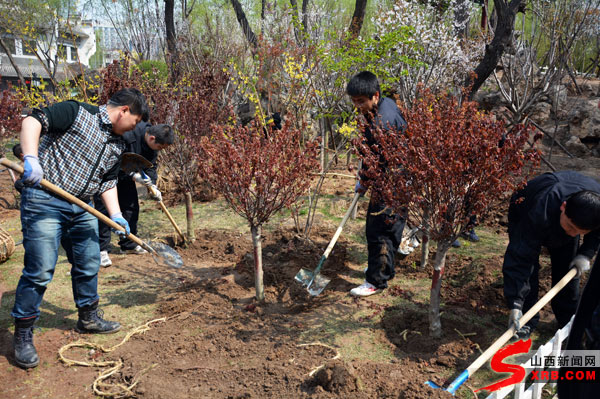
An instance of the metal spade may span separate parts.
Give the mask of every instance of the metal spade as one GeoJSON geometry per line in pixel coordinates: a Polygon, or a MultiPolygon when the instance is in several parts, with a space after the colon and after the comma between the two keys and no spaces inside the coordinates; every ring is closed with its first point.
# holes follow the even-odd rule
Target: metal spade
{"type": "Polygon", "coordinates": [[[316,296],[320,294],[331,280],[319,274],[323,265],[336,243],[341,233],[344,226],[351,215],[353,210],[357,203],[360,196],[360,194],[356,193],[349,208],[320,260],[316,268],[312,271],[302,268],[295,276],[295,280],[307,287],[307,291],[313,296],[316,296]]]}

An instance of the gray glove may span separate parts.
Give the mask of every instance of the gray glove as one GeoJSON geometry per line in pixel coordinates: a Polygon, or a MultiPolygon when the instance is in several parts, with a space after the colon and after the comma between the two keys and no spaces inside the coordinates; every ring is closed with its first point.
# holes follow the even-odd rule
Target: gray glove
{"type": "Polygon", "coordinates": [[[512,309],[511,309],[509,318],[508,327],[509,328],[514,327],[516,333],[521,327],[520,322],[520,318],[521,318],[523,314],[521,310],[516,308],[512,309]]]}
{"type": "Polygon", "coordinates": [[[134,173],[132,177],[135,182],[142,184],[148,187],[150,187],[152,184],[151,178],[145,175],[143,176],[139,173],[134,173]]]}
{"type": "Polygon", "coordinates": [[[571,262],[569,266],[570,268],[574,267],[577,268],[577,277],[581,277],[582,274],[590,269],[590,265],[591,261],[587,256],[581,255],[577,255],[571,262]]]}
{"type": "Polygon", "coordinates": [[[162,201],[162,195],[160,191],[158,190],[156,185],[152,184],[147,188],[151,197],[160,202],[162,201]]]}

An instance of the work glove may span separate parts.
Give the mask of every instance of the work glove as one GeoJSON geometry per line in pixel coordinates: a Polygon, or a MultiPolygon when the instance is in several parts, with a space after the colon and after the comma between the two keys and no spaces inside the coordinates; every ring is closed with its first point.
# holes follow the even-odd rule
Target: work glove
{"type": "Polygon", "coordinates": [[[581,277],[582,274],[590,269],[590,258],[584,255],[577,255],[571,262],[569,266],[569,268],[576,267],[577,269],[577,277],[581,277]]]}
{"type": "Polygon", "coordinates": [[[148,189],[150,196],[154,199],[160,202],[162,201],[162,195],[160,191],[158,190],[156,185],[152,184],[148,189]]]}
{"type": "Polygon", "coordinates": [[[123,227],[125,231],[113,229],[114,232],[121,237],[125,237],[129,235],[130,233],[130,228],[129,224],[123,217],[121,212],[120,212],[110,216],[111,220],[123,227]]]}
{"type": "Polygon", "coordinates": [[[40,165],[37,157],[33,155],[25,155],[24,160],[24,171],[22,179],[25,185],[32,186],[38,186],[43,178],[43,171],[40,165]]]}
{"type": "Polygon", "coordinates": [[[355,187],[354,191],[355,193],[359,193],[362,198],[365,194],[367,190],[367,188],[363,186],[359,180],[356,184],[355,187]]]}
{"type": "Polygon", "coordinates": [[[508,327],[509,328],[514,327],[516,333],[521,327],[520,323],[520,319],[523,315],[521,310],[516,308],[512,309],[511,309],[509,318],[508,327]]]}
{"type": "Polygon", "coordinates": [[[134,173],[133,176],[132,176],[135,182],[142,184],[148,187],[150,187],[152,184],[151,178],[144,174],[143,175],[139,173],[134,173]]]}

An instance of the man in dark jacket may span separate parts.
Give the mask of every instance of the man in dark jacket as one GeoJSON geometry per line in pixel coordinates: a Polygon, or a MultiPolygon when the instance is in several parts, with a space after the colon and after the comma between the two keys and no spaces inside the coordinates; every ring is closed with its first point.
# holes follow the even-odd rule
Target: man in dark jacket
{"type": "MultiPolygon", "coordinates": [[[[133,130],[125,133],[123,137],[126,144],[126,152],[132,152],[142,156],[152,163],[152,167],[143,170],[144,176],[139,173],[129,175],[122,171],[119,171],[117,187],[119,204],[124,217],[128,222],[132,233],[137,235],[137,223],[139,215],[139,206],[136,183],[144,184],[148,188],[148,192],[158,201],[162,200],[160,191],[156,188],[157,174],[156,169],[158,152],[174,142],[174,134],[172,128],[167,124],[152,125],[147,122],[139,122],[133,130]]],[[[107,267],[113,263],[108,255],[110,244],[110,228],[100,221],[99,226],[99,235],[101,255],[101,267],[107,267]]],[[[122,252],[137,254],[146,253],[144,249],[126,237],[120,237],[119,244],[122,252]]],[[[95,198],[95,205],[97,209],[106,214],[106,210],[99,198],[95,198]]]]}
{"type": "MultiPolygon", "coordinates": [[[[366,233],[368,248],[368,265],[363,284],[352,289],[350,293],[356,296],[368,296],[379,292],[387,287],[387,281],[394,277],[394,256],[400,244],[405,223],[404,219],[392,213],[386,205],[372,198],[369,203],[366,224],[366,233]]],[[[352,77],[348,83],[346,90],[358,112],[365,116],[368,123],[363,133],[367,145],[373,146],[376,142],[371,130],[379,128],[383,131],[404,131],[407,124],[393,99],[382,97],[377,77],[372,72],[364,71],[352,77]]],[[[362,175],[355,187],[355,191],[363,195],[367,190],[365,179],[362,175]]]]}
{"type": "Polygon", "coordinates": [[[600,184],[593,179],[572,171],[543,174],[529,181],[525,188],[516,192],[511,198],[508,216],[509,243],[505,254],[503,266],[505,300],[510,311],[509,326],[513,326],[517,329],[516,338],[527,339],[539,321],[539,316],[535,316],[524,327],[519,324],[519,318],[537,302],[539,285],[539,257],[542,247],[546,247],[550,253],[552,269],[552,285],[556,284],[572,267],[577,267],[578,275],[554,297],[551,303],[553,311],[560,327],[565,326],[575,312],[579,295],[579,278],[583,272],[589,269],[590,260],[596,252],[600,243],[600,184]],[[583,243],[580,247],[580,236],[584,236],[583,243]]]}

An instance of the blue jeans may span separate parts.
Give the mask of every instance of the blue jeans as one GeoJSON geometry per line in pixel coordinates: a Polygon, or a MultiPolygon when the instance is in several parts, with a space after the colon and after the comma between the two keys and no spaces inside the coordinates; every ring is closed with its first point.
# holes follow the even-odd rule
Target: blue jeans
{"type": "Polygon", "coordinates": [[[65,250],[72,266],[71,271],[72,286],[75,303],[78,308],[93,304],[98,301],[97,285],[100,260],[100,253],[98,239],[98,221],[94,216],[77,206],[37,188],[25,187],[22,192],[21,201],[21,218],[23,237],[23,244],[25,251],[23,271],[16,290],[15,302],[11,316],[18,318],[38,317],[40,313],[39,308],[48,283],[52,280],[58,256],[58,247],[60,242],[65,250]]]}

